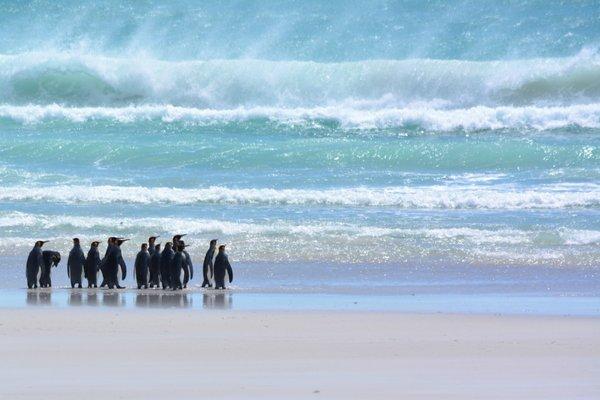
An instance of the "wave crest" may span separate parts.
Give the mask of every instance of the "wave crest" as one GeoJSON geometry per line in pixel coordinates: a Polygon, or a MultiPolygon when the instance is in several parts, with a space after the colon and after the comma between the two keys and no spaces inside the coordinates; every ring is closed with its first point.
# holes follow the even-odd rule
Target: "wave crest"
{"type": "Polygon", "coordinates": [[[393,207],[409,209],[535,209],[588,208],[600,206],[600,185],[590,184],[553,184],[527,189],[502,185],[482,186],[473,185],[369,188],[361,187],[316,190],[306,189],[239,189],[224,187],[214,187],[190,189],[158,187],[120,186],[96,186],[4,187],[0,194],[0,201],[42,201],[74,204],[87,203],[177,204],[197,204],[204,203],[244,205],[249,204],[265,204],[288,205],[393,207]]]}
{"type": "Polygon", "coordinates": [[[570,127],[593,128],[600,128],[600,103],[584,105],[577,105],[562,107],[488,107],[480,106],[471,108],[446,110],[424,107],[402,108],[386,108],[375,110],[345,107],[287,108],[263,107],[224,109],[205,109],[164,105],[147,105],[119,107],[67,107],[55,104],[49,105],[28,105],[24,106],[0,105],[0,118],[28,124],[62,120],[78,123],[93,121],[112,121],[122,123],[132,123],[146,121],[160,121],[166,123],[181,122],[202,125],[223,124],[265,120],[290,126],[325,127],[335,124],[345,129],[381,129],[390,128],[421,129],[432,131],[522,129],[545,130],[570,127]]]}
{"type": "Polygon", "coordinates": [[[307,61],[272,61],[251,59],[221,60],[167,61],[144,58],[133,59],[63,53],[27,53],[15,55],[0,55],[0,87],[6,102],[17,104],[31,103],[105,106],[158,103],[200,108],[225,108],[267,106],[274,107],[310,107],[334,105],[359,100],[380,109],[382,101],[386,107],[403,107],[416,102],[438,102],[451,107],[518,105],[561,105],[597,101],[600,97],[600,60],[595,51],[583,51],[574,57],[505,61],[477,61],[420,59],[404,60],[374,60],[350,62],[322,63],[307,61]]]}

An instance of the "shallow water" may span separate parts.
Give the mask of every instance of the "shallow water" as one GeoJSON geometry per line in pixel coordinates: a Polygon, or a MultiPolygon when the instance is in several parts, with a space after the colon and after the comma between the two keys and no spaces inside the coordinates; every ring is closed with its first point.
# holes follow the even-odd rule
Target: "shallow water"
{"type": "Polygon", "coordinates": [[[140,290],[56,289],[32,290],[0,289],[0,302],[2,308],[43,307],[63,308],[68,307],[91,307],[106,311],[116,308],[165,309],[273,311],[374,311],[420,313],[510,314],[519,315],[545,315],[600,316],[600,298],[583,296],[571,297],[529,296],[499,294],[441,295],[431,294],[409,295],[326,294],[310,293],[251,293],[232,290],[221,291],[211,290],[187,289],[182,292],[176,292],[157,290],[140,290]]]}

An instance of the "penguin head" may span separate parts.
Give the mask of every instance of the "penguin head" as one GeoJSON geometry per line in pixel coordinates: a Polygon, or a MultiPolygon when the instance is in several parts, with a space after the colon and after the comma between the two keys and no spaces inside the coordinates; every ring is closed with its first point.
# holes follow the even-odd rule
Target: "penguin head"
{"type": "Polygon", "coordinates": [[[221,244],[218,248],[219,252],[224,252],[225,250],[226,245],[225,244],[221,244]]]}
{"type": "Polygon", "coordinates": [[[94,241],[91,243],[91,247],[98,247],[98,246],[100,242],[98,241],[94,241]]]}
{"type": "Polygon", "coordinates": [[[184,251],[185,248],[189,246],[189,244],[187,245],[182,241],[180,241],[178,242],[177,251],[184,251]]]}
{"type": "Polygon", "coordinates": [[[56,252],[56,253],[52,255],[52,260],[55,265],[58,265],[60,263],[61,259],[60,253],[56,252]]]}
{"type": "Polygon", "coordinates": [[[216,246],[216,245],[218,241],[218,239],[214,239],[210,240],[210,246],[212,247],[216,246]]]}
{"type": "Polygon", "coordinates": [[[73,244],[76,246],[80,245],[80,241],[79,238],[73,238],[72,241],[73,239],[73,244]]]}
{"type": "Polygon", "coordinates": [[[141,250],[144,251],[146,251],[148,246],[147,243],[143,243],[141,246],[141,250]]]}
{"type": "Polygon", "coordinates": [[[153,243],[156,239],[160,237],[161,236],[152,236],[148,238],[148,242],[151,243],[153,243]]]}
{"type": "Polygon", "coordinates": [[[159,243],[155,245],[155,249],[156,251],[160,251],[161,245],[160,243],[159,243]]]}
{"type": "Polygon", "coordinates": [[[44,244],[45,243],[49,241],[36,241],[35,246],[38,247],[42,247],[44,244]]]}

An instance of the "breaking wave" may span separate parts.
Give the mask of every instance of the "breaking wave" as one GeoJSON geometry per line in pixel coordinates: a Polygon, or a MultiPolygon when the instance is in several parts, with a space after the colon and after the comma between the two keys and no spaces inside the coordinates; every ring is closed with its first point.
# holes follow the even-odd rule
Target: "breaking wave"
{"type": "Polygon", "coordinates": [[[386,227],[327,222],[311,221],[307,224],[296,224],[283,220],[277,220],[259,223],[195,218],[143,217],[99,217],[33,214],[18,212],[0,213],[0,228],[8,229],[40,230],[53,232],[94,231],[100,233],[113,232],[138,234],[142,232],[185,232],[190,235],[204,235],[208,234],[227,235],[272,235],[315,236],[320,238],[324,236],[338,237],[342,235],[373,238],[388,236],[403,239],[412,237],[444,241],[466,241],[477,244],[527,244],[535,241],[540,242],[540,236],[555,235],[557,240],[545,244],[586,245],[600,243],[600,232],[592,230],[564,229],[548,231],[539,229],[527,230],[501,228],[497,229],[485,229],[465,227],[431,228],[416,227],[412,228],[386,227]]]}
{"type": "Polygon", "coordinates": [[[252,204],[279,205],[350,206],[392,207],[410,209],[540,209],[585,208],[598,207],[600,203],[600,184],[573,184],[541,185],[535,188],[523,188],[507,185],[476,185],[384,187],[380,188],[362,187],[317,190],[307,189],[230,188],[217,186],[191,189],[159,187],[121,186],[65,186],[35,187],[18,186],[4,187],[0,194],[0,201],[33,201],[56,202],[73,204],[88,203],[176,204],[182,205],[204,203],[246,205],[252,204]]]}
{"type": "Polygon", "coordinates": [[[600,103],[554,107],[540,107],[536,106],[516,107],[509,106],[493,107],[479,106],[470,108],[452,109],[439,109],[417,106],[410,108],[387,108],[372,110],[341,106],[318,107],[310,108],[242,107],[231,109],[206,109],[174,106],[170,105],[145,105],[118,107],[68,107],[55,104],[49,105],[0,105],[0,118],[28,124],[59,120],[80,123],[91,121],[111,121],[121,123],[132,123],[148,121],[159,121],[167,123],[180,122],[202,125],[223,124],[266,120],[271,122],[293,126],[307,126],[312,127],[327,126],[332,123],[344,128],[353,129],[415,128],[430,131],[521,129],[546,130],[569,127],[600,128],[600,103]]]}
{"type": "Polygon", "coordinates": [[[402,108],[417,102],[435,103],[446,108],[465,108],[477,106],[497,107],[503,105],[566,105],[594,102],[600,100],[600,58],[594,50],[583,50],[573,57],[504,61],[476,61],[421,59],[403,60],[375,60],[329,63],[306,61],[272,61],[252,59],[167,61],[145,58],[111,58],[103,56],[62,53],[25,53],[13,55],[0,55],[0,88],[5,103],[20,105],[31,103],[100,106],[111,106],[137,104],[167,104],[205,109],[221,109],[263,107],[287,108],[340,106],[347,102],[359,103],[367,109],[402,108]]]}

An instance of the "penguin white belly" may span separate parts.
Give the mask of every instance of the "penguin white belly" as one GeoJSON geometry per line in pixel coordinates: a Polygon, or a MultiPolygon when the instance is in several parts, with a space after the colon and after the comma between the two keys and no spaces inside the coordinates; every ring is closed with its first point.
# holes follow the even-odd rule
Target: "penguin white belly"
{"type": "Polygon", "coordinates": [[[42,273],[42,268],[38,268],[37,275],[37,281],[39,281],[41,277],[42,273]]]}

